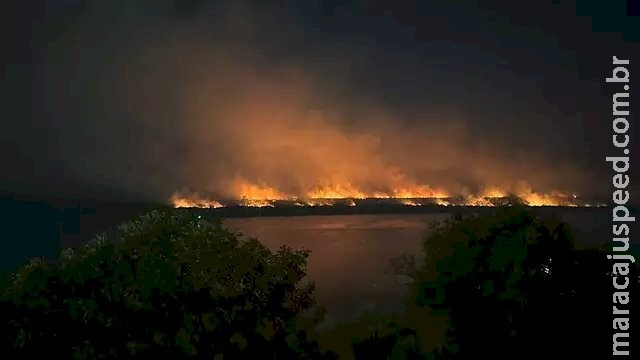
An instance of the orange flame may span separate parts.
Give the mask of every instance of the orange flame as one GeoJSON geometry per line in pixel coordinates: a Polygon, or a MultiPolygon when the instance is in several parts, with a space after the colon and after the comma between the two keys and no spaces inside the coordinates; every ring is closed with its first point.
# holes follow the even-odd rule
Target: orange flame
{"type": "Polygon", "coordinates": [[[273,201],[271,201],[263,199],[251,199],[245,198],[240,201],[240,206],[251,207],[274,207],[273,201]]]}
{"type": "Polygon", "coordinates": [[[408,199],[400,199],[400,203],[406,206],[421,206],[423,205],[419,202],[408,199]]]}
{"type": "Polygon", "coordinates": [[[281,192],[274,188],[261,184],[253,184],[241,179],[237,179],[233,184],[232,189],[233,193],[239,195],[239,198],[243,199],[249,202],[255,201],[278,200],[292,200],[296,197],[281,192]]]}
{"type": "Polygon", "coordinates": [[[305,194],[305,198],[314,199],[363,199],[368,197],[368,195],[358,190],[350,184],[344,184],[346,185],[323,186],[316,187],[310,191],[305,194]]]}
{"type": "MultiPolygon", "coordinates": [[[[340,202],[352,206],[357,205],[354,200],[365,199],[398,199],[400,203],[409,206],[421,206],[427,203],[444,206],[456,205],[477,206],[495,206],[495,200],[515,196],[523,203],[530,206],[578,206],[576,195],[555,191],[548,193],[540,193],[533,191],[526,183],[519,183],[515,192],[510,192],[498,187],[488,187],[477,194],[469,194],[465,196],[451,196],[449,192],[443,189],[438,189],[425,185],[410,184],[396,187],[391,192],[366,192],[349,183],[324,185],[316,186],[298,196],[284,192],[266,184],[257,184],[241,179],[236,179],[230,188],[236,199],[240,199],[237,205],[251,207],[273,207],[276,201],[291,201],[298,206],[330,206],[340,202]]],[[[196,195],[187,196],[177,193],[172,196],[170,200],[174,207],[184,207],[217,208],[225,206],[218,201],[201,197],[196,195]]]]}
{"type": "Polygon", "coordinates": [[[213,200],[209,200],[196,198],[192,198],[184,197],[176,193],[176,194],[172,195],[171,200],[172,203],[175,208],[219,208],[224,206],[220,202],[213,200]]]}

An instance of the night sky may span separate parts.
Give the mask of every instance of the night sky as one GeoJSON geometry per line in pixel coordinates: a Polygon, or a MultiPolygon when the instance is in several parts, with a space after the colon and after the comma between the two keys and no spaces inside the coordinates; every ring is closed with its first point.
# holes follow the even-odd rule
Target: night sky
{"type": "MultiPolygon", "coordinates": [[[[521,178],[542,189],[560,185],[584,193],[609,194],[612,172],[604,157],[617,155],[611,147],[611,95],[618,89],[604,80],[612,74],[611,56],[630,60],[630,73],[635,74],[640,52],[639,17],[624,17],[624,2],[608,1],[598,8],[576,7],[575,1],[255,1],[211,2],[192,0],[14,1],[2,2],[3,50],[0,77],[0,164],[0,192],[50,196],[162,201],[181,188],[224,194],[224,178],[239,173],[253,180],[265,179],[286,188],[333,171],[365,178],[383,164],[397,164],[407,173],[423,182],[500,183],[521,178]],[[298,126],[313,133],[319,145],[334,150],[319,154],[312,143],[292,146],[290,128],[298,126]],[[295,158],[281,161],[283,152],[295,158]],[[346,154],[351,160],[336,164],[346,154]],[[324,157],[330,165],[318,163],[324,157]]],[[[639,104],[631,74],[631,108],[639,104]]],[[[634,144],[630,156],[640,151],[634,144]]]]}

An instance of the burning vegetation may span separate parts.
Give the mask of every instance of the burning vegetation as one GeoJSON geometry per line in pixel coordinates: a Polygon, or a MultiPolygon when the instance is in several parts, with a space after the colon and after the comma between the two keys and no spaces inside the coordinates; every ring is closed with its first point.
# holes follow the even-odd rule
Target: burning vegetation
{"type": "Polygon", "coordinates": [[[401,114],[367,98],[336,99],[333,95],[337,89],[302,71],[278,70],[263,72],[223,62],[192,84],[185,101],[183,138],[188,144],[180,146],[178,166],[170,168],[175,174],[169,191],[163,191],[174,207],[215,208],[237,206],[250,207],[363,205],[371,202],[411,206],[492,206],[515,202],[533,206],[588,206],[576,195],[577,191],[590,195],[593,174],[557,156],[545,155],[544,151],[511,143],[509,137],[499,133],[484,134],[470,128],[469,119],[441,109],[412,114],[401,114]]]}
{"type": "Polygon", "coordinates": [[[518,192],[509,192],[496,188],[488,188],[478,194],[454,194],[442,189],[436,189],[421,185],[414,188],[399,188],[390,192],[366,192],[348,184],[335,186],[321,186],[315,187],[299,195],[284,193],[275,188],[264,185],[252,184],[240,180],[235,187],[238,191],[232,199],[215,199],[193,193],[183,193],[177,192],[169,199],[175,208],[218,208],[228,206],[261,207],[274,207],[279,205],[294,206],[325,206],[344,205],[355,206],[367,202],[373,202],[385,204],[393,203],[408,206],[495,206],[511,203],[520,203],[530,206],[563,206],[567,207],[590,206],[594,205],[581,199],[575,194],[556,191],[548,193],[538,193],[525,186],[518,192]]]}

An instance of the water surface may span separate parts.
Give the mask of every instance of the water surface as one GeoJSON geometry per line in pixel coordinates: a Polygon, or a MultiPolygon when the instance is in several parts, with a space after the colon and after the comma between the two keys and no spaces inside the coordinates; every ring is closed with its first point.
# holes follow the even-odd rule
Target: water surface
{"type": "Polygon", "coordinates": [[[421,251],[422,236],[433,222],[447,218],[448,214],[413,215],[349,215],[226,219],[225,224],[232,229],[242,232],[245,236],[256,237],[265,245],[274,250],[285,244],[293,248],[312,250],[309,262],[309,276],[316,282],[318,301],[327,307],[329,321],[347,320],[364,312],[373,310],[388,312],[401,309],[402,299],[406,289],[389,270],[389,260],[404,253],[416,253],[421,251]]]}
{"type": "MultiPolygon", "coordinates": [[[[388,312],[401,310],[403,297],[407,287],[401,283],[402,279],[389,272],[389,260],[405,253],[420,253],[422,249],[422,238],[433,223],[447,218],[451,214],[445,213],[432,214],[370,215],[342,215],[320,216],[233,218],[225,219],[225,224],[232,229],[242,232],[246,236],[255,237],[268,247],[275,250],[284,245],[299,249],[304,248],[312,251],[309,263],[309,275],[317,283],[317,298],[328,310],[329,321],[346,321],[367,311],[377,311],[388,312]]],[[[581,246],[588,246],[608,242],[611,230],[610,209],[585,209],[557,209],[552,212],[557,214],[574,228],[581,246]]],[[[546,210],[539,210],[545,213],[551,213],[546,210]]]]}

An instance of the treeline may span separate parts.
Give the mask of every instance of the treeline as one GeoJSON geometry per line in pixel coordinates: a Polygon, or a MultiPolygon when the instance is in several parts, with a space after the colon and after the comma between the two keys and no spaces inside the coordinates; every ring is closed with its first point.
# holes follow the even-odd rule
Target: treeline
{"type": "MultiPolygon", "coordinates": [[[[516,358],[536,359],[553,356],[607,356],[611,354],[612,322],[612,265],[604,249],[576,250],[571,232],[563,222],[534,215],[525,208],[510,206],[485,215],[459,215],[437,225],[424,240],[424,260],[409,254],[394,263],[395,270],[411,279],[404,314],[389,316],[374,316],[319,332],[324,310],[314,299],[314,284],[305,276],[309,252],[285,248],[273,253],[256,240],[241,238],[216,221],[206,221],[196,215],[178,211],[154,211],[120,227],[116,234],[98,236],[80,247],[64,250],[56,261],[32,260],[17,271],[2,276],[0,323],[3,327],[1,358],[8,359],[37,356],[83,359],[140,359],[155,358],[189,359],[429,359],[516,358]]],[[[629,293],[638,294],[638,268],[633,265],[629,293]]]]}

